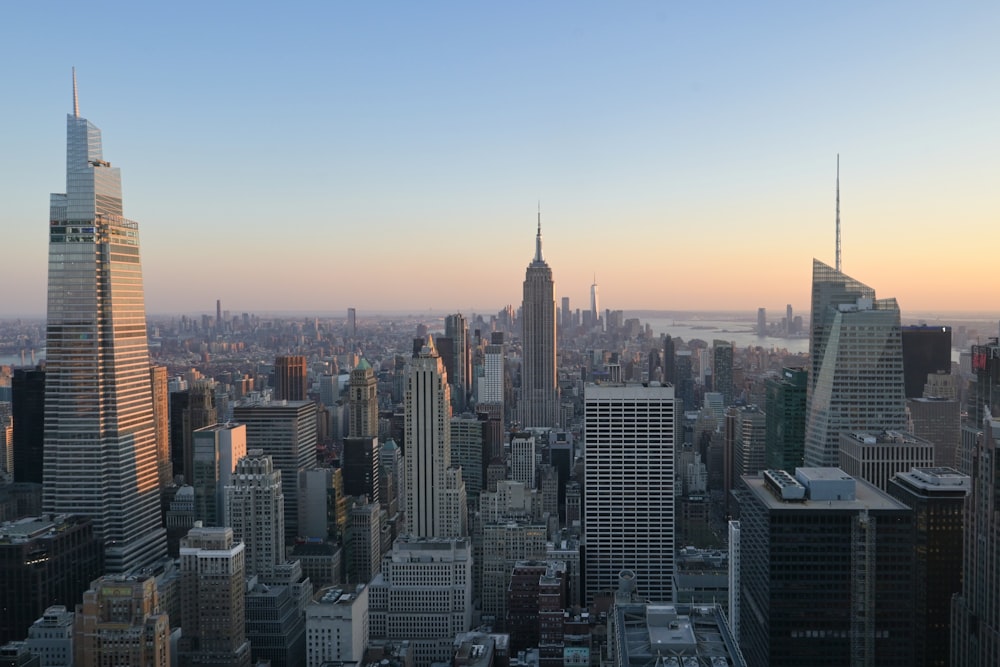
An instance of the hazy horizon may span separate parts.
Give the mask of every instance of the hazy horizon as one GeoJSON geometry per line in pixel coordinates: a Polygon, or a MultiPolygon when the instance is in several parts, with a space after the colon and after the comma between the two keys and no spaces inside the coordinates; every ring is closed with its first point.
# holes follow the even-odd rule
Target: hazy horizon
{"type": "Polygon", "coordinates": [[[65,191],[65,115],[72,110],[70,67],[78,68],[80,113],[103,131],[105,160],[122,169],[125,215],[139,223],[148,312],[180,312],[197,297],[262,310],[335,311],[364,302],[374,311],[469,310],[472,303],[520,304],[524,270],[532,257],[539,200],[546,260],[553,269],[556,295],[586,308],[595,275],[602,306],[631,311],[657,304],[680,309],[808,308],[813,256],[833,265],[836,162],[839,153],[844,271],[911,312],[979,311],[994,298],[988,260],[977,250],[1000,215],[1000,200],[993,195],[1000,133],[993,65],[1000,60],[1000,5],[960,6],[895,2],[849,5],[759,3],[593,5],[567,2],[486,4],[302,3],[293,7],[180,3],[165,5],[14,4],[7,8],[8,24],[34,28],[9,31],[5,45],[13,57],[0,60],[6,94],[4,136],[8,158],[0,163],[0,218],[4,231],[0,317],[45,311],[49,193],[65,191]]]}

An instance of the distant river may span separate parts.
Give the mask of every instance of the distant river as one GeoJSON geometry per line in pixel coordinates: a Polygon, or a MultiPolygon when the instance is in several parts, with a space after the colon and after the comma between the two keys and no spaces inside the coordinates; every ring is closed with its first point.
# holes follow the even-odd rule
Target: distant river
{"type": "Polygon", "coordinates": [[[756,322],[732,320],[698,319],[687,318],[683,319],[648,317],[639,319],[645,324],[649,323],[655,335],[665,334],[682,338],[685,342],[697,338],[705,341],[711,346],[713,340],[717,339],[732,342],[739,348],[758,346],[766,348],[785,348],[791,353],[809,353],[809,341],[807,337],[799,338],[759,337],[755,331],[756,322]]]}
{"type": "Polygon", "coordinates": [[[38,361],[44,358],[44,350],[38,351],[35,352],[35,360],[33,364],[30,350],[25,350],[23,363],[20,354],[8,355],[0,355],[0,366],[6,365],[15,366],[31,366],[38,363],[38,361]]]}

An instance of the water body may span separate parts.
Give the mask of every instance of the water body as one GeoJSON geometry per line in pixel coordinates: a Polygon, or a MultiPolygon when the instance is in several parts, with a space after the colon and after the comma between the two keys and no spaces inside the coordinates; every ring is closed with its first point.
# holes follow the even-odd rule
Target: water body
{"type": "Polygon", "coordinates": [[[751,346],[767,348],[783,348],[792,353],[809,353],[809,341],[807,337],[799,338],[763,337],[756,335],[756,321],[729,319],[711,319],[672,317],[647,317],[641,319],[644,324],[648,323],[656,336],[668,334],[675,338],[681,338],[686,342],[696,338],[706,341],[710,346],[715,339],[731,342],[739,349],[751,346]]]}
{"type": "Polygon", "coordinates": [[[31,350],[25,350],[23,362],[20,354],[8,355],[0,355],[0,366],[8,365],[11,366],[32,366],[36,364],[44,358],[44,350],[40,351],[35,351],[35,361],[32,360],[31,350]]]}

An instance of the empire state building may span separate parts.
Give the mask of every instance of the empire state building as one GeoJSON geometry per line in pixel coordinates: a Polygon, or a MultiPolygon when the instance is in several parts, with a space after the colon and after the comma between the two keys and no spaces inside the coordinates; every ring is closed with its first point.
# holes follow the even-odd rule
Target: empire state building
{"type": "Polygon", "coordinates": [[[523,357],[521,373],[520,414],[522,427],[558,427],[559,404],[557,389],[556,356],[556,327],[554,285],[551,269],[542,257],[541,225],[539,216],[535,255],[528,267],[523,285],[522,324],[522,337],[523,357]]]}
{"type": "Polygon", "coordinates": [[[123,217],[120,171],[103,159],[100,129],[80,116],[74,73],[74,113],[68,116],[66,194],[51,194],[50,205],[46,375],[44,421],[43,511],[89,515],[105,543],[106,571],[124,572],[149,564],[166,553],[165,532],[160,524],[156,443],[137,223],[123,217]]]}

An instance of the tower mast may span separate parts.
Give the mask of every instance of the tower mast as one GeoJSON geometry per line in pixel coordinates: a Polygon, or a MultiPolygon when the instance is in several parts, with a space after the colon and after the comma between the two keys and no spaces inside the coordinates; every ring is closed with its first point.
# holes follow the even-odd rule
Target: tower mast
{"type": "Polygon", "coordinates": [[[836,238],[835,261],[835,267],[838,273],[842,271],[841,254],[841,235],[840,212],[840,200],[839,177],[839,152],[837,156],[836,194],[836,238]]]}

